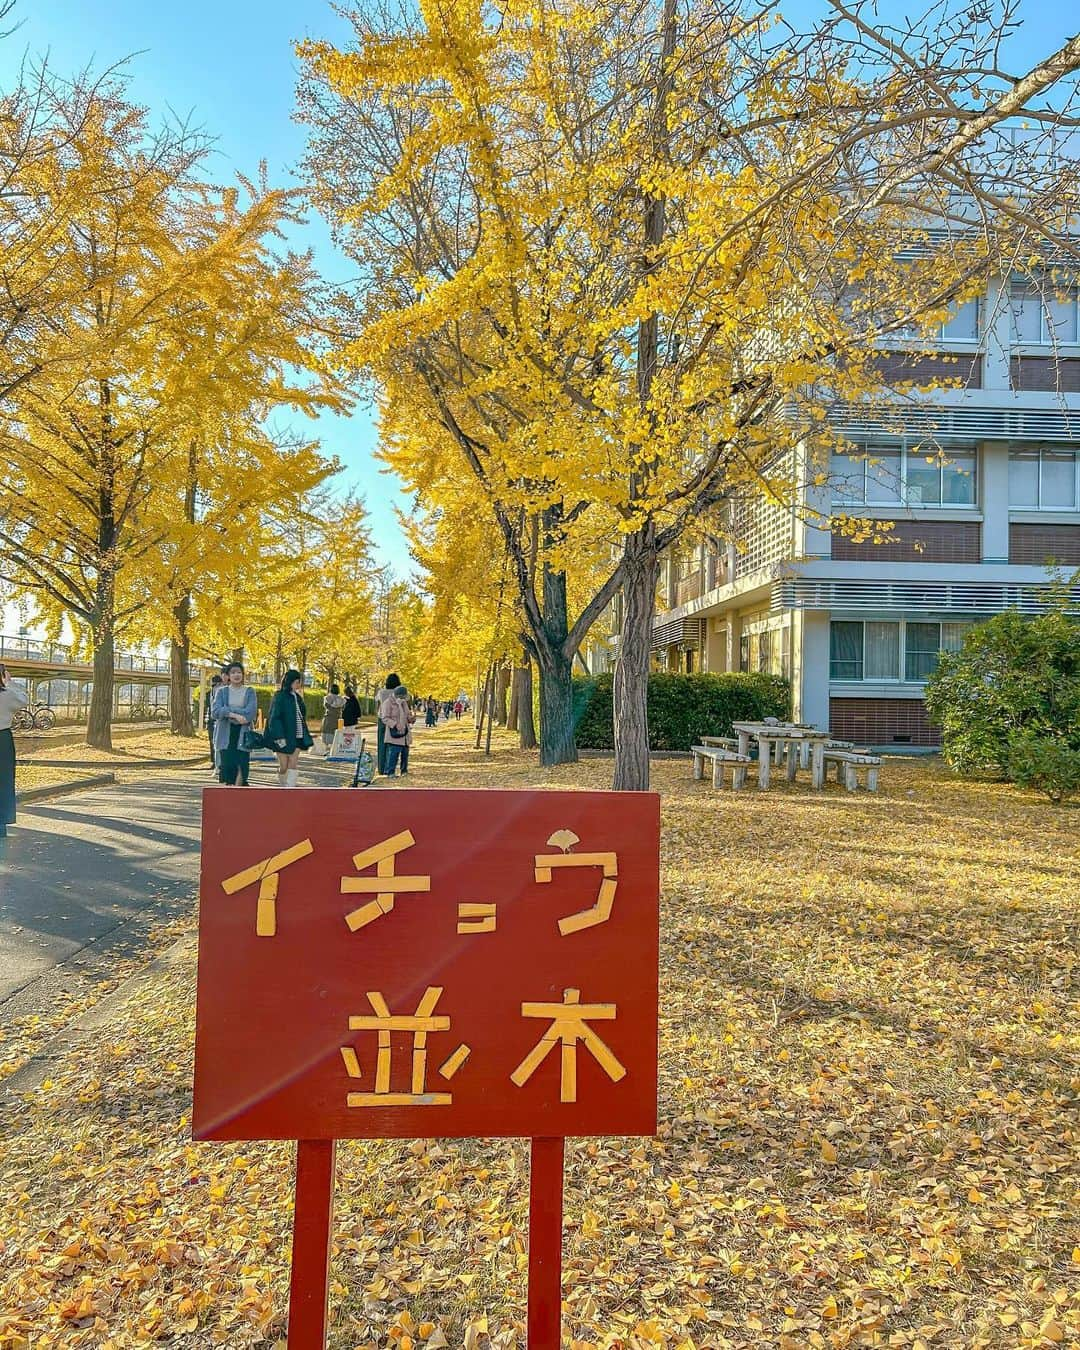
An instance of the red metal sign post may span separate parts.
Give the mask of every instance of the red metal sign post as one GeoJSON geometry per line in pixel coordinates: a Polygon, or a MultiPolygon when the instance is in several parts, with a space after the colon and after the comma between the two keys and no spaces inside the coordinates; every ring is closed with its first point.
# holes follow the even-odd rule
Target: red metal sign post
{"type": "Polygon", "coordinates": [[[235,792],[207,789],[204,811],[193,1134],[205,1140],[298,1139],[288,1350],[324,1350],[336,1140],[342,1138],[530,1136],[529,1350],[557,1350],[560,1338],[563,1139],[569,1136],[655,1133],[658,976],[658,798],[651,794],[437,790],[400,790],[366,796],[320,790],[235,792]]]}

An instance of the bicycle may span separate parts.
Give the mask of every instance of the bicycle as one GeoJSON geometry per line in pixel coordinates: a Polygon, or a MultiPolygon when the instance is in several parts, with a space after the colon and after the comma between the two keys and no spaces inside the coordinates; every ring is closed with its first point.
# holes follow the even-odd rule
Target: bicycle
{"type": "Polygon", "coordinates": [[[56,725],[56,715],[48,705],[41,703],[32,703],[12,713],[11,726],[13,731],[51,730],[56,725]]]}

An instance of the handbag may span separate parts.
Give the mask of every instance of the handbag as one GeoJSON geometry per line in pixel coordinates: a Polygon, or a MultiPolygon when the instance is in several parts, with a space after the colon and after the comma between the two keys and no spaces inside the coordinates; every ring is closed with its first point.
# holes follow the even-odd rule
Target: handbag
{"type": "Polygon", "coordinates": [[[240,730],[237,747],[241,751],[248,752],[252,750],[263,749],[268,746],[264,736],[248,725],[243,725],[240,730]]]}

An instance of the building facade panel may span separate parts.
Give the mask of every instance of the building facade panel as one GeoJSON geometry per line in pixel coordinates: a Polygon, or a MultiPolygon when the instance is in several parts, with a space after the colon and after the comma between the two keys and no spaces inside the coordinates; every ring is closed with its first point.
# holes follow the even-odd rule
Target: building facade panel
{"type": "Polygon", "coordinates": [[[871,540],[858,540],[838,535],[833,537],[831,555],[833,560],[844,561],[949,563],[978,563],[981,556],[981,526],[979,521],[945,521],[922,520],[895,522],[883,543],[875,543],[871,540]]]}
{"type": "Polygon", "coordinates": [[[890,383],[911,382],[918,384],[957,384],[962,388],[981,388],[983,381],[983,363],[981,354],[955,353],[939,353],[927,354],[904,351],[883,352],[875,361],[874,365],[881,378],[890,383]]]}
{"type": "Polygon", "coordinates": [[[1025,523],[1012,522],[1009,528],[1009,563],[1043,566],[1051,559],[1067,567],[1080,567],[1080,525],[1025,523]]]}
{"type": "Polygon", "coordinates": [[[837,738],[855,741],[858,745],[936,747],[941,745],[941,730],[931,725],[922,698],[877,698],[831,697],[829,701],[829,728],[837,738]]]}
{"type": "Polygon", "coordinates": [[[1016,391],[1063,393],[1080,393],[1080,359],[1051,356],[1032,356],[1022,355],[1012,357],[1010,361],[1011,388],[1016,391]]]}

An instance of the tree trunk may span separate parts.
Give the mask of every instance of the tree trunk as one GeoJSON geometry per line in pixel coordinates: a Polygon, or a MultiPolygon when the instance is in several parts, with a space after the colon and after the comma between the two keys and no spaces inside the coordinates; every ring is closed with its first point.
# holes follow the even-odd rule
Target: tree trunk
{"type": "Polygon", "coordinates": [[[647,696],[652,627],[659,563],[650,528],[645,538],[639,535],[628,540],[626,548],[626,570],[623,583],[623,615],[613,687],[615,766],[613,786],[616,790],[643,791],[649,788],[649,749],[647,696]]]}
{"type": "Polygon", "coordinates": [[[571,664],[561,652],[549,651],[540,657],[540,763],[544,766],[578,761],[578,756],[574,733],[573,702],[573,689],[571,677],[571,664]]]}
{"type": "Polygon", "coordinates": [[[111,738],[112,710],[115,682],[115,666],[114,635],[111,611],[107,617],[93,628],[93,680],[87,727],[87,745],[97,749],[111,751],[113,747],[111,738]]]}
{"type": "Polygon", "coordinates": [[[578,757],[574,736],[572,670],[572,661],[563,652],[569,630],[566,576],[564,572],[554,572],[544,563],[542,581],[544,630],[534,636],[537,649],[540,687],[540,761],[542,765],[576,762],[578,757]]]}
{"type": "Polygon", "coordinates": [[[175,634],[170,643],[170,709],[172,734],[189,737],[194,735],[192,708],[192,696],[189,678],[191,597],[185,594],[173,609],[176,622],[175,634]]]}
{"type": "Polygon", "coordinates": [[[512,672],[510,684],[509,707],[506,725],[509,731],[518,731],[520,680],[520,668],[515,667],[512,672]]]}
{"type": "Polygon", "coordinates": [[[534,721],[533,702],[533,680],[531,663],[527,662],[515,673],[515,684],[517,700],[517,725],[520,749],[531,750],[536,748],[537,744],[534,721]]]}
{"type": "Polygon", "coordinates": [[[494,700],[494,720],[497,725],[505,727],[508,719],[507,700],[510,681],[510,668],[505,665],[500,665],[497,670],[494,700]]]}

